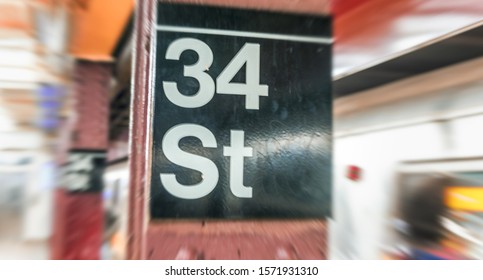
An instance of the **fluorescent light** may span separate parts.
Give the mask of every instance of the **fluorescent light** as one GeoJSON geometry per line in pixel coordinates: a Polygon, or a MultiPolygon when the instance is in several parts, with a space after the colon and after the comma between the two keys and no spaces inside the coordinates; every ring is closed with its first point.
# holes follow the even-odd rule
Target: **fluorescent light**
{"type": "Polygon", "coordinates": [[[59,78],[46,72],[45,69],[25,68],[0,67],[0,78],[2,81],[15,82],[40,83],[57,83],[61,80],[59,78]]]}
{"type": "Polygon", "coordinates": [[[40,64],[40,60],[36,54],[31,51],[26,50],[10,49],[4,49],[0,48],[0,66],[26,67],[34,67],[40,64]]]}
{"type": "Polygon", "coordinates": [[[34,90],[38,88],[39,87],[37,83],[35,82],[20,82],[4,81],[0,81],[0,90],[3,89],[17,89],[30,90],[34,90]]]}
{"type": "Polygon", "coordinates": [[[0,132],[5,132],[14,131],[16,127],[15,123],[11,120],[11,119],[0,116],[0,132]]]}

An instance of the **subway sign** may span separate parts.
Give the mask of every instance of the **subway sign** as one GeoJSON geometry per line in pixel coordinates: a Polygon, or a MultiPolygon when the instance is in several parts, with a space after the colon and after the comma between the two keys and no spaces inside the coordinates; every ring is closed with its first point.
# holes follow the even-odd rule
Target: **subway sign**
{"type": "Polygon", "coordinates": [[[330,17],[300,15],[182,4],[158,3],[157,21],[155,30],[153,59],[154,63],[151,131],[152,143],[150,187],[150,219],[197,218],[229,219],[290,218],[323,218],[331,215],[332,129],[331,60],[331,21],[330,17]]]}

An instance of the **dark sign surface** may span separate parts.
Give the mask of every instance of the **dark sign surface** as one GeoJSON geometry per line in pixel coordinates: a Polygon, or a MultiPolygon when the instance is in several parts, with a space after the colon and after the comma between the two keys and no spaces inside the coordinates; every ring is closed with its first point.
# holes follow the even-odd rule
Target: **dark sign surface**
{"type": "Polygon", "coordinates": [[[150,218],[305,218],[326,217],[331,215],[332,96],[331,91],[331,20],[327,17],[298,15],[200,6],[159,3],[155,48],[155,80],[152,128],[152,159],[150,201],[150,218]]]}
{"type": "Polygon", "coordinates": [[[93,151],[71,150],[68,155],[68,159],[64,165],[60,167],[58,177],[60,184],[70,192],[79,192],[83,193],[94,192],[101,192],[103,188],[103,182],[102,178],[104,171],[105,161],[106,163],[105,154],[106,153],[93,151]]]}

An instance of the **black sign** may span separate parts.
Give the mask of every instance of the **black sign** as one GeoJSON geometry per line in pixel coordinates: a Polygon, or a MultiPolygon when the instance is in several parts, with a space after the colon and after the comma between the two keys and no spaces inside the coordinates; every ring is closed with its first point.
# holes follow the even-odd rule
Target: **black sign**
{"type": "Polygon", "coordinates": [[[152,129],[152,158],[150,204],[151,218],[307,218],[326,217],[331,214],[332,95],[331,90],[331,19],[327,17],[287,14],[178,4],[159,3],[155,41],[155,80],[152,129]]]}
{"type": "Polygon", "coordinates": [[[65,188],[70,192],[77,193],[101,192],[103,188],[103,183],[102,176],[104,172],[106,160],[104,152],[71,150],[68,155],[68,159],[64,165],[59,168],[59,181],[61,186],[65,188]]]}

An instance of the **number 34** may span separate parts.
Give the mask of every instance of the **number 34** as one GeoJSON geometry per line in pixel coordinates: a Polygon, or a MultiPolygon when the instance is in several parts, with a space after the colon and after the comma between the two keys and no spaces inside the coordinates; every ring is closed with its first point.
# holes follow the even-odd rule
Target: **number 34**
{"type": "MultiPolygon", "coordinates": [[[[188,96],[180,93],[176,82],[163,81],[163,88],[168,99],[175,105],[186,108],[197,108],[206,105],[213,98],[215,91],[215,83],[211,77],[204,71],[208,71],[213,62],[213,53],[210,47],[202,41],[192,38],[183,38],[175,41],[168,46],[165,58],[169,60],[179,60],[182,53],[187,50],[191,50],[196,52],[198,56],[198,61],[192,65],[184,66],[184,76],[195,78],[199,83],[199,87],[198,92],[194,95],[188,96]]],[[[268,85],[260,85],[260,44],[246,43],[230,62],[216,79],[216,93],[220,94],[245,95],[245,109],[259,110],[259,96],[268,96],[269,89],[268,85]],[[246,83],[231,83],[233,78],[246,63],[246,83]]]]}

